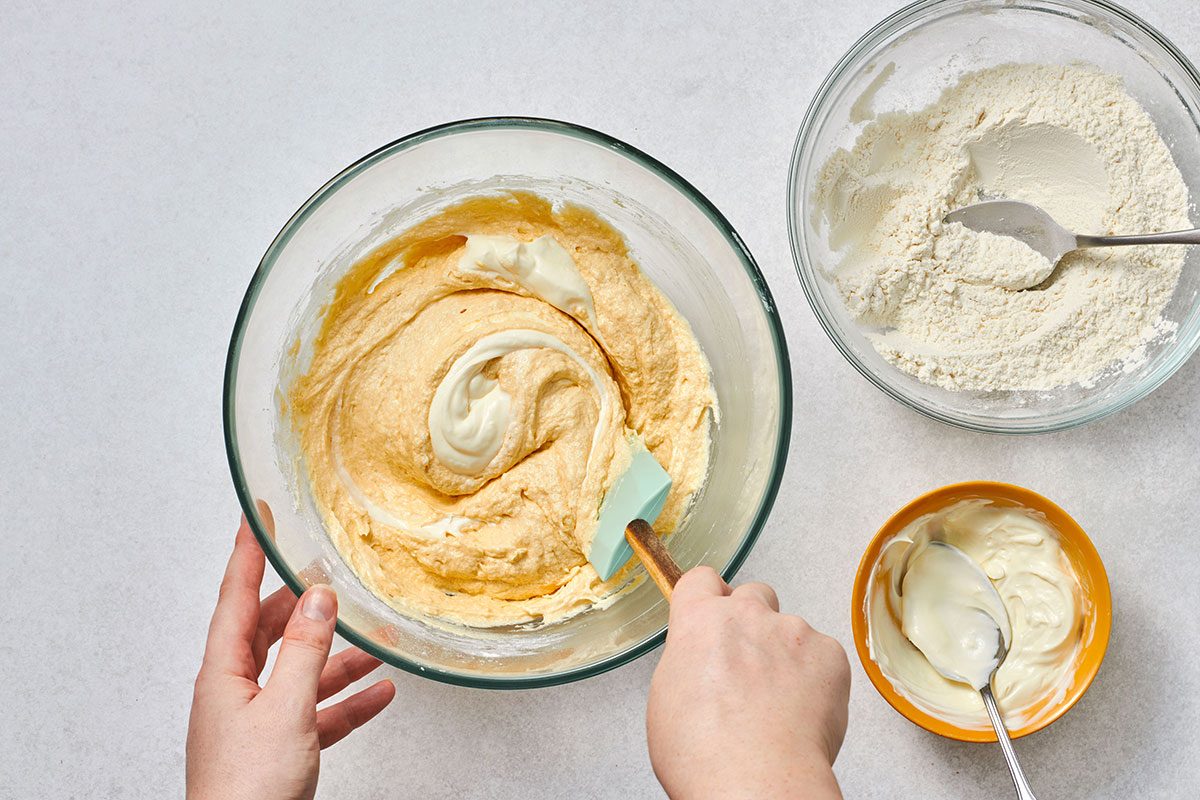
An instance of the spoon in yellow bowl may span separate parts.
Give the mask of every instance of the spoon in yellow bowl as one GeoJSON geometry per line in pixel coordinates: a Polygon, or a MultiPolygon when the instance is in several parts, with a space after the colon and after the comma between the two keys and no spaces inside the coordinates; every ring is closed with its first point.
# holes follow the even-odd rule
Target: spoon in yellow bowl
{"type": "Polygon", "coordinates": [[[1010,771],[1019,800],[1036,800],[1020,766],[991,688],[996,673],[1006,657],[1011,641],[1011,626],[1006,608],[994,586],[977,562],[957,547],[939,540],[931,540],[923,545],[915,543],[912,547],[921,549],[905,563],[905,573],[900,577],[903,597],[902,630],[907,637],[925,656],[932,667],[949,680],[967,684],[979,691],[1010,771]]]}
{"type": "Polygon", "coordinates": [[[1044,269],[1025,276],[1024,286],[1009,287],[1016,289],[1027,289],[1041,284],[1050,277],[1064,255],[1077,249],[1118,246],[1162,244],[1200,244],[1200,229],[1140,235],[1105,236],[1076,234],[1059,225],[1047,212],[1029,203],[1006,200],[995,200],[977,203],[951,212],[944,217],[944,223],[960,223],[971,230],[1015,238],[1048,259],[1044,269]]]}

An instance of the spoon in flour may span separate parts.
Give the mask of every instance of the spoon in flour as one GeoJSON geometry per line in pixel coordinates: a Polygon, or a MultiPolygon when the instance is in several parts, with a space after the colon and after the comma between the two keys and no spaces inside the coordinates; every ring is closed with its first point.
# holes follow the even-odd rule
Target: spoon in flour
{"type": "Polygon", "coordinates": [[[1027,285],[1012,288],[1027,289],[1040,284],[1049,278],[1064,255],[1077,249],[1148,244],[1200,244],[1200,229],[1140,235],[1106,236],[1075,234],[1062,227],[1043,209],[1028,203],[1006,200],[996,200],[977,203],[951,212],[943,219],[945,223],[960,223],[971,230],[1015,238],[1046,258],[1044,271],[1030,273],[1022,282],[1027,285]]]}
{"type": "Polygon", "coordinates": [[[1019,764],[991,688],[996,673],[1007,655],[1011,640],[1011,626],[1006,608],[991,581],[974,559],[955,546],[942,541],[930,540],[925,545],[913,544],[920,551],[906,562],[901,580],[903,589],[902,628],[905,635],[925,656],[932,667],[949,680],[966,684],[979,691],[1010,771],[1019,800],[1036,800],[1019,764]]]}

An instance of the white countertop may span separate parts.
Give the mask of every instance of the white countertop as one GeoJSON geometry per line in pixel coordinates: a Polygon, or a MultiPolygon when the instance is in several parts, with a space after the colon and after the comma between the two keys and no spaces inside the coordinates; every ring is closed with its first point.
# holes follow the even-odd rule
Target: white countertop
{"type": "MultiPolygon", "coordinates": [[[[518,10],[513,3],[376,2],[374,10],[330,3],[194,3],[168,12],[151,3],[111,3],[86,15],[72,4],[7,2],[0,17],[0,256],[6,288],[0,319],[0,505],[5,523],[0,546],[0,798],[160,798],[181,795],[190,687],[239,512],[226,465],[219,412],[224,355],[237,306],[263,250],[296,207],[344,164],[406,133],[451,119],[497,114],[547,115],[601,129],[653,154],[688,178],[728,216],[755,254],[782,310],[795,372],[795,422],[790,461],[773,517],[738,578],[773,582],[785,605],[849,645],[849,585],[862,548],[884,518],[920,491],[961,479],[990,478],[1028,485],[1062,504],[1090,533],[1110,569],[1117,618],[1107,660],[1092,690],[1067,717],[1017,747],[1041,798],[1179,798],[1200,792],[1199,604],[1200,358],[1137,407],[1084,429],[1041,438],[998,438],[955,431],[907,411],[868,384],[839,356],[808,310],[793,270],[785,226],[785,176],[796,129],[819,80],[858,35],[899,4],[896,0],[823,0],[676,8],[647,16],[648,4],[570,3],[518,10]]],[[[658,797],[643,743],[644,699],[657,653],[578,685],[511,693],[461,689],[389,670],[400,696],[381,718],[324,755],[320,796],[411,798],[658,797]]],[[[850,730],[836,767],[848,797],[991,798],[1011,796],[1000,754],[991,747],[951,743],[920,731],[884,705],[855,661],[850,730]]],[[[1131,6],[1200,61],[1200,19],[1191,0],[1129,0],[1131,6]]]]}

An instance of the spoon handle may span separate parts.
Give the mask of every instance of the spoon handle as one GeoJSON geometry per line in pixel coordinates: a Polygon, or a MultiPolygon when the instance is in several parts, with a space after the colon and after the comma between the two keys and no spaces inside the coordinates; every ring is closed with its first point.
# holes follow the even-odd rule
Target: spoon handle
{"type": "Polygon", "coordinates": [[[661,540],[646,521],[637,519],[629,523],[625,532],[626,540],[637,555],[664,596],[670,602],[674,586],[681,576],[681,570],[666,549],[661,540]]]}
{"type": "Polygon", "coordinates": [[[988,714],[994,728],[1006,762],[1009,768],[1017,794],[1018,800],[1037,800],[1027,781],[1018,761],[1006,728],[997,706],[989,683],[980,690],[988,714]]]}
{"type": "Polygon", "coordinates": [[[1200,244],[1200,229],[1194,229],[1153,234],[1113,236],[1080,235],[1076,236],[1076,248],[1108,247],[1115,246],[1155,244],[1200,244]]]}

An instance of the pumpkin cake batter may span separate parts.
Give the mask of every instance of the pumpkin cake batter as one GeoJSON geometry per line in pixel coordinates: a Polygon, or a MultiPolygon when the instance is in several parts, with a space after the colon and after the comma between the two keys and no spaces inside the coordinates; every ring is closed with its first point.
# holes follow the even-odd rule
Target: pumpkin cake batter
{"type": "Polygon", "coordinates": [[[710,418],[716,407],[708,365],[688,324],[631,259],[621,235],[591,211],[573,206],[558,208],[530,193],[474,197],[431,217],[374,250],[341,279],[323,319],[310,368],[289,390],[289,407],[315,500],[336,547],[368,587],[400,611],[478,627],[557,620],[604,601],[624,579],[622,573],[603,583],[586,559],[603,498],[627,464],[639,436],[675,482],[656,529],[663,535],[673,530],[707,474],[710,418]]]}

